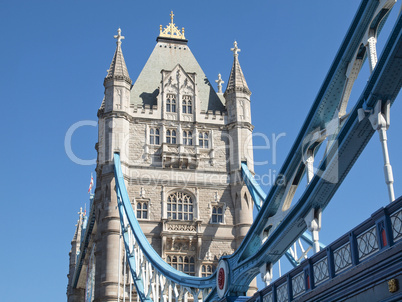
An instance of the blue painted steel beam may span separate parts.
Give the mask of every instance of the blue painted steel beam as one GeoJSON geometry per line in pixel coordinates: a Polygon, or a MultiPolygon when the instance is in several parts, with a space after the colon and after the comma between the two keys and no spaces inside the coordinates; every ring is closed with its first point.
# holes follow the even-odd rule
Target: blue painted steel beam
{"type": "Polygon", "coordinates": [[[186,287],[201,288],[213,288],[215,285],[215,274],[206,278],[197,277],[188,275],[175,269],[165,262],[153,248],[143,233],[137,220],[133,209],[125,186],[123,173],[122,173],[119,153],[114,153],[114,163],[116,186],[129,223],[131,228],[132,229],[136,240],[146,258],[158,272],[162,273],[167,278],[178,284],[186,287]]]}
{"type": "Polygon", "coordinates": [[[373,135],[374,131],[367,118],[359,122],[357,116],[357,110],[362,107],[365,101],[372,108],[378,100],[389,100],[393,103],[400,90],[402,83],[402,35],[402,16],[400,15],[390,36],[379,60],[364,90],[337,137],[338,146],[333,146],[326,155],[319,168],[323,172],[322,175],[315,175],[299,200],[291,209],[280,225],[276,228],[263,244],[259,241],[250,239],[257,237],[271,213],[269,208],[271,201],[269,195],[245,239],[242,244],[247,244],[244,248],[254,248],[254,253],[246,258],[241,258],[241,250],[226,258],[231,265],[231,280],[233,293],[242,284],[248,284],[259,273],[255,268],[268,263],[275,263],[289,247],[306,229],[303,219],[311,209],[325,208],[338,188],[373,135]],[[337,182],[330,181],[334,167],[338,168],[337,174],[339,178],[337,182]]]}

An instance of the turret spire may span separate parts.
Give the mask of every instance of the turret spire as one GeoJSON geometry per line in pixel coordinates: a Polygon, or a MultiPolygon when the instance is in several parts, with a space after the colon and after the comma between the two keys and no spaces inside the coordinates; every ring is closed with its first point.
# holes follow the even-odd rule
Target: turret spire
{"type": "Polygon", "coordinates": [[[251,95],[251,93],[249,89],[241,68],[240,65],[238,58],[238,54],[241,50],[237,47],[237,43],[235,40],[234,45],[234,47],[230,49],[232,50],[234,56],[234,60],[233,64],[229,78],[227,87],[225,92],[225,96],[226,95],[231,92],[238,91],[243,92],[249,95],[251,95]]]}
{"type": "Polygon", "coordinates": [[[113,79],[124,80],[130,84],[132,83],[131,79],[130,79],[129,75],[124,58],[121,47],[121,42],[125,37],[121,35],[121,29],[119,28],[117,32],[119,33],[113,37],[118,40],[116,42],[117,45],[114,56],[107,74],[105,81],[113,79]]]}

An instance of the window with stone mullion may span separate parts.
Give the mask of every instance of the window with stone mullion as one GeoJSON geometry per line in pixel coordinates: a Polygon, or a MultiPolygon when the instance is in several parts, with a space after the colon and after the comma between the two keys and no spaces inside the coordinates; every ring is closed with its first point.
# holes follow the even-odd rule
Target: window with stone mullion
{"type": "Polygon", "coordinates": [[[176,144],[176,130],[167,129],[169,130],[166,131],[166,143],[171,144],[176,144]]]}
{"type": "Polygon", "coordinates": [[[188,131],[187,130],[183,131],[183,145],[192,145],[192,131],[188,131]]]}
{"type": "Polygon", "coordinates": [[[193,203],[192,199],[189,195],[180,192],[176,192],[168,196],[167,205],[167,216],[171,219],[176,220],[193,221],[193,203]]]}
{"type": "Polygon", "coordinates": [[[212,210],[212,223],[223,223],[223,207],[221,206],[214,206],[212,210]]]}
{"type": "Polygon", "coordinates": [[[137,205],[137,219],[147,219],[148,217],[148,203],[146,202],[138,202],[137,205]]]}
{"type": "Polygon", "coordinates": [[[160,143],[160,133],[158,128],[151,128],[150,131],[150,144],[153,145],[159,145],[160,143]]]}
{"type": "Polygon", "coordinates": [[[195,274],[195,261],[193,256],[186,256],[178,255],[180,256],[172,255],[168,255],[166,258],[166,262],[174,268],[189,275],[194,276],[195,274]]]}
{"type": "Polygon", "coordinates": [[[166,104],[166,112],[176,112],[176,96],[172,94],[168,94],[170,95],[167,95],[166,104]]]}
{"type": "Polygon", "coordinates": [[[202,148],[209,148],[209,137],[208,132],[199,132],[199,147],[202,148]]]}

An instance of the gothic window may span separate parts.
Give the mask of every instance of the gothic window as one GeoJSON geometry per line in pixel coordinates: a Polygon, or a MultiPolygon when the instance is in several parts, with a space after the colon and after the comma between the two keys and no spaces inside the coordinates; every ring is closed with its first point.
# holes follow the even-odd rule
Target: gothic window
{"type": "Polygon", "coordinates": [[[183,144],[186,145],[192,145],[192,131],[189,131],[185,130],[184,132],[183,130],[183,144]]]}
{"type": "Polygon", "coordinates": [[[193,220],[193,201],[191,197],[185,193],[180,192],[176,192],[169,195],[167,199],[167,214],[168,218],[176,220],[180,220],[191,221],[193,220]]]}
{"type": "Polygon", "coordinates": [[[168,94],[170,95],[167,95],[166,106],[166,112],[176,112],[176,96],[172,94],[168,94]]]}
{"type": "Polygon", "coordinates": [[[191,96],[183,96],[182,107],[182,112],[185,113],[192,114],[192,105],[191,96]]]}
{"type": "Polygon", "coordinates": [[[200,148],[209,148],[209,136],[208,132],[200,132],[199,135],[199,144],[200,148]]]}
{"type": "Polygon", "coordinates": [[[211,222],[214,223],[223,223],[223,206],[213,206],[212,211],[212,217],[211,222]]]}
{"type": "Polygon", "coordinates": [[[150,131],[150,144],[153,145],[159,145],[160,143],[160,136],[159,129],[157,128],[151,128],[150,131]]]}
{"type": "Polygon", "coordinates": [[[207,277],[213,274],[215,270],[215,266],[213,265],[202,265],[201,276],[202,277],[207,277]]]}
{"type": "Polygon", "coordinates": [[[145,202],[137,202],[137,219],[148,219],[148,202],[144,201],[145,202]]]}
{"type": "Polygon", "coordinates": [[[193,256],[168,255],[165,261],[175,269],[185,273],[189,275],[194,276],[195,274],[195,261],[193,256]]]}
{"type": "Polygon", "coordinates": [[[183,114],[184,113],[192,114],[192,103],[191,96],[183,96],[182,107],[183,114]]]}
{"type": "Polygon", "coordinates": [[[166,132],[166,143],[171,144],[176,144],[176,132],[177,131],[168,129],[166,132]]]}
{"type": "Polygon", "coordinates": [[[182,107],[182,112],[185,113],[187,112],[187,104],[186,100],[183,100],[182,107]]]}

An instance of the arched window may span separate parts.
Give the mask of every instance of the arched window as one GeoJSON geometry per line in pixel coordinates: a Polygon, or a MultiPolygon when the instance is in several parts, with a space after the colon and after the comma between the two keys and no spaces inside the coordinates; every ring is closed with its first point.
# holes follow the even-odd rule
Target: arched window
{"type": "Polygon", "coordinates": [[[166,104],[166,112],[176,112],[176,96],[172,94],[168,94],[170,95],[167,95],[166,104]]]}
{"type": "Polygon", "coordinates": [[[193,256],[174,256],[168,255],[166,259],[166,262],[174,268],[189,275],[195,276],[195,261],[193,256]]]}
{"type": "Polygon", "coordinates": [[[153,145],[159,145],[160,142],[159,137],[160,139],[159,129],[157,128],[151,128],[150,131],[150,144],[153,145]]]}
{"type": "Polygon", "coordinates": [[[176,192],[169,195],[167,199],[167,217],[171,219],[178,220],[193,221],[193,202],[192,198],[188,194],[180,192],[176,192]]]}
{"type": "Polygon", "coordinates": [[[166,143],[171,144],[176,144],[176,132],[177,131],[168,129],[166,132],[166,143]]]}
{"type": "Polygon", "coordinates": [[[192,131],[189,131],[185,130],[184,132],[183,130],[183,144],[186,145],[192,145],[192,131]]]}
{"type": "Polygon", "coordinates": [[[209,136],[208,132],[200,132],[199,135],[199,147],[202,148],[209,148],[209,136]]]}
{"type": "Polygon", "coordinates": [[[182,107],[182,112],[185,113],[187,112],[187,104],[186,100],[183,100],[182,107]]]}
{"type": "Polygon", "coordinates": [[[182,106],[183,110],[182,109],[183,113],[186,113],[191,114],[192,112],[192,100],[191,96],[183,96],[182,106]]]}
{"type": "Polygon", "coordinates": [[[212,275],[215,270],[215,266],[213,265],[202,265],[202,268],[201,277],[208,277],[208,276],[212,275]]]}
{"type": "Polygon", "coordinates": [[[138,202],[137,205],[137,219],[147,219],[148,217],[148,203],[146,202],[138,202]]]}

